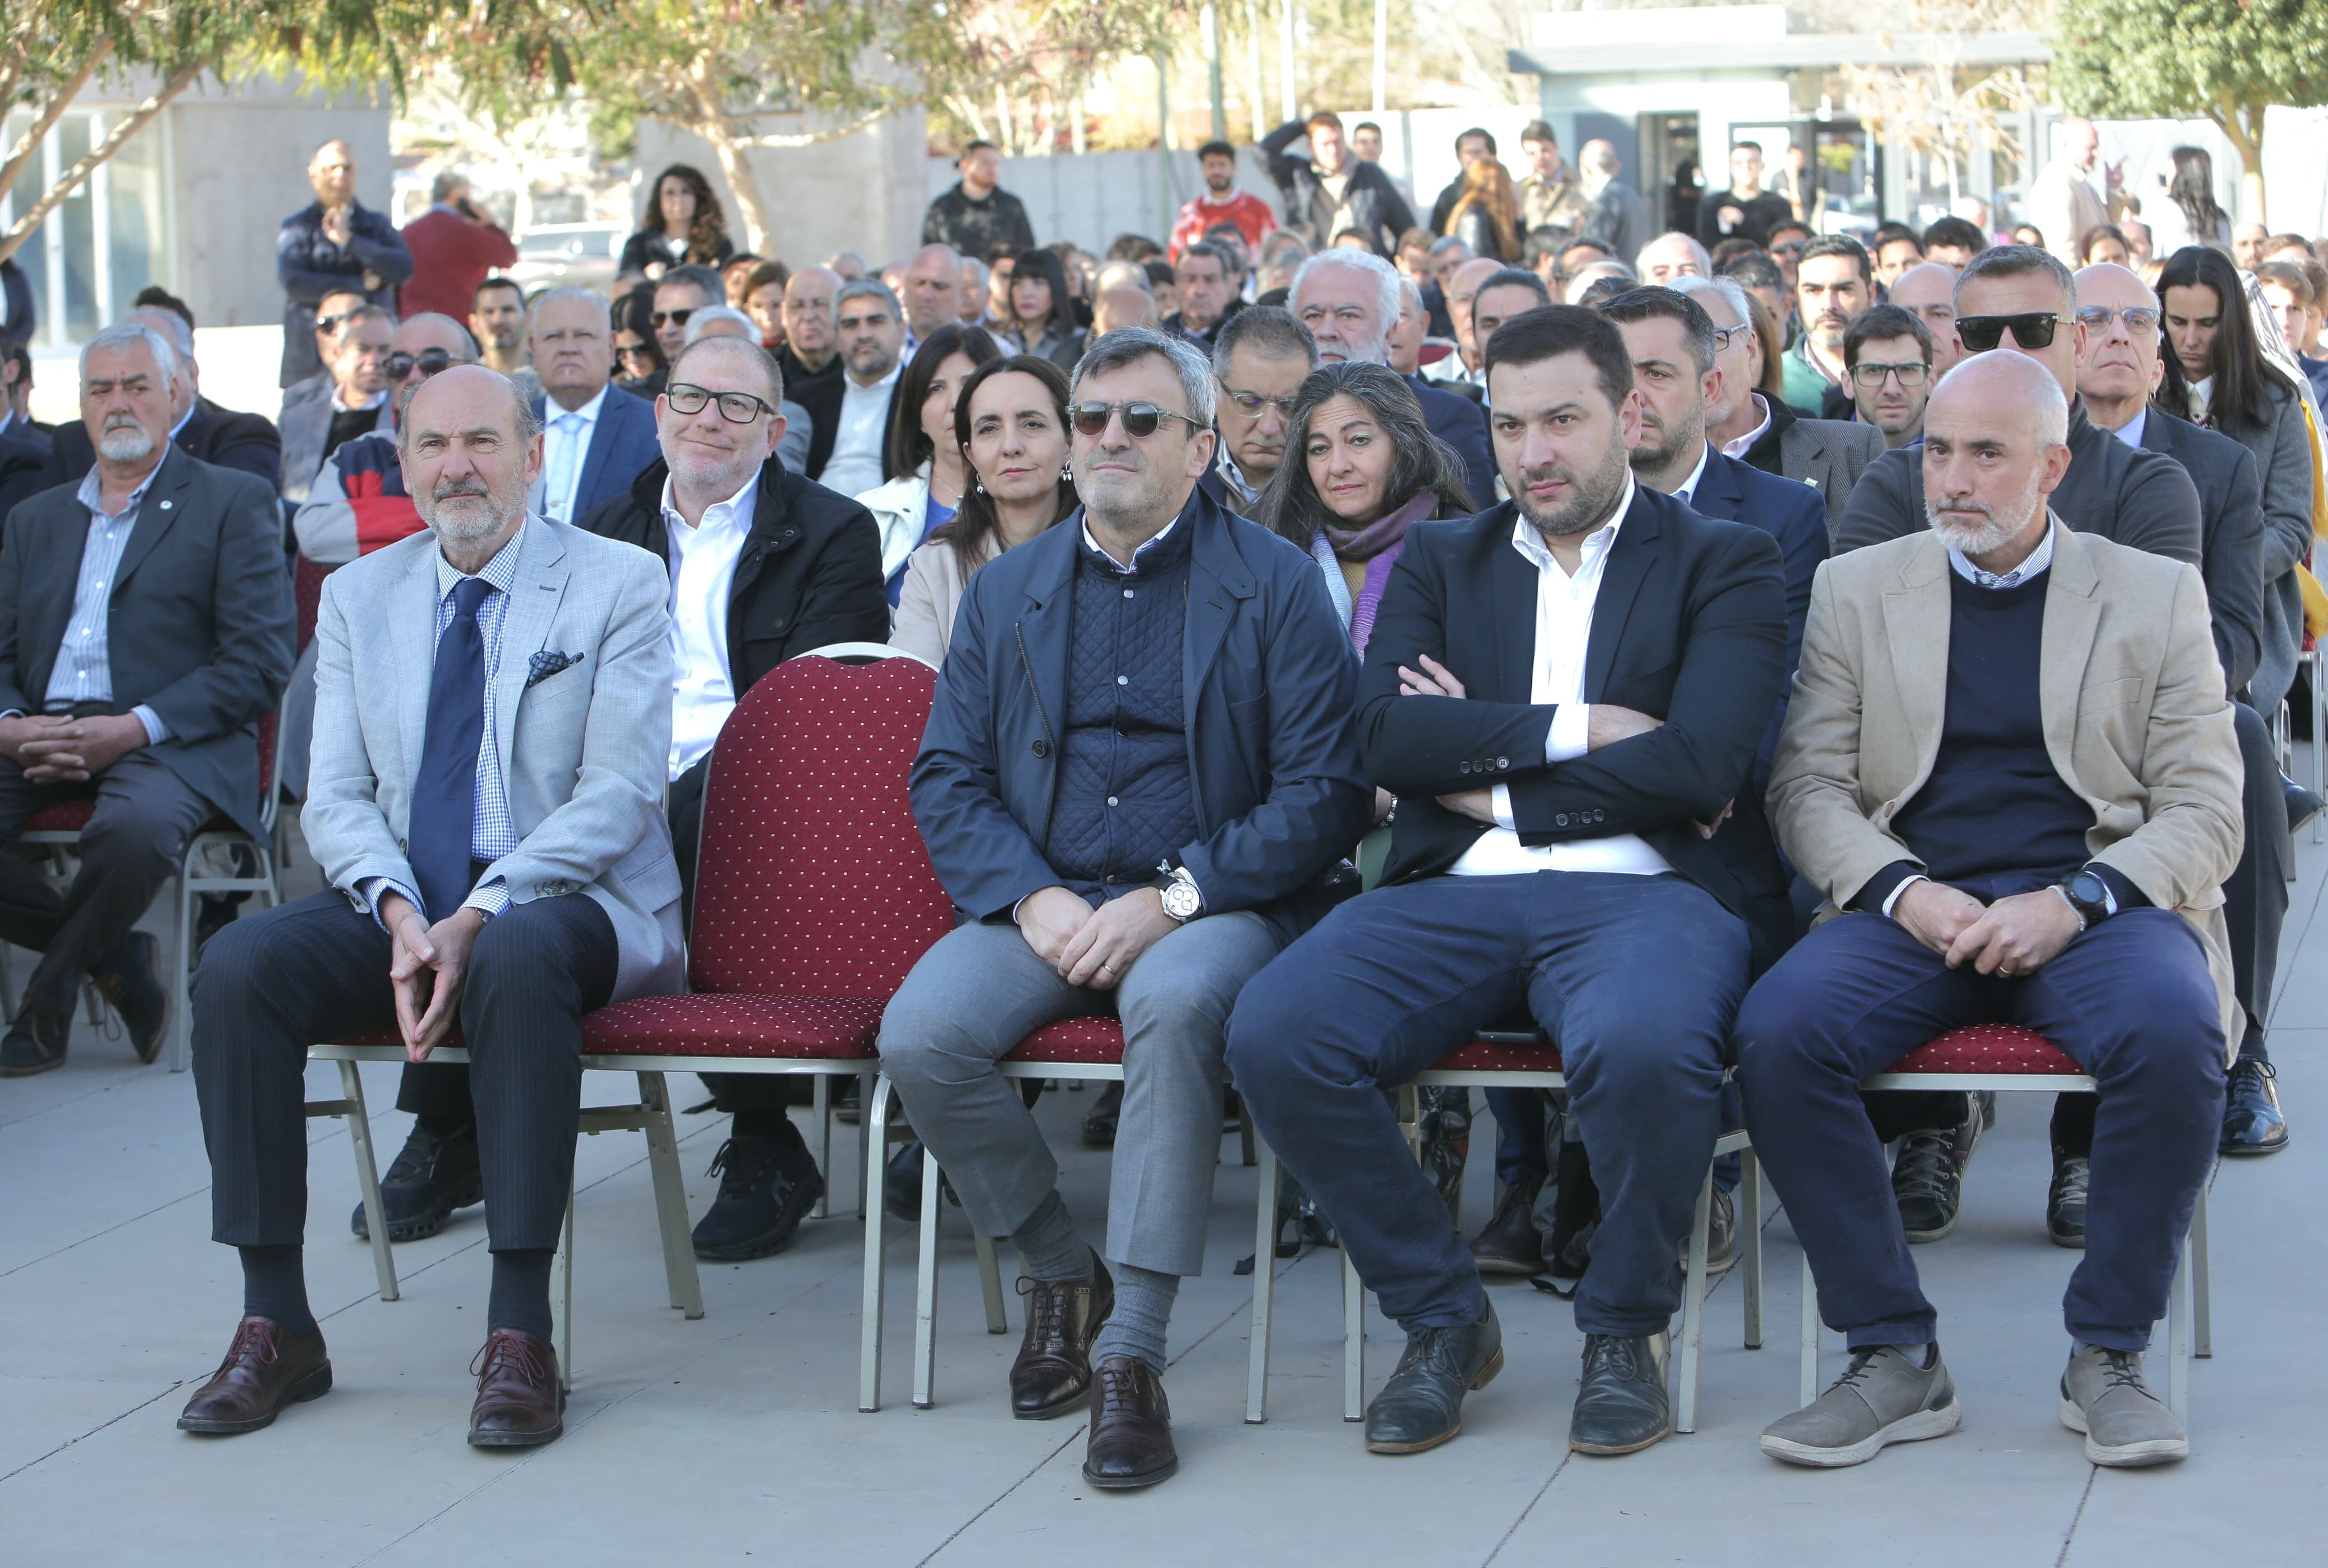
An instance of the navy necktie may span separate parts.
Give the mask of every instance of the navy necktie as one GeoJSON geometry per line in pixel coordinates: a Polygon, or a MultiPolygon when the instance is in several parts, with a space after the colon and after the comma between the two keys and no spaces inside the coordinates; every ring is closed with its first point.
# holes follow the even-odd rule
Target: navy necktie
{"type": "Polygon", "coordinates": [[[477,611],[493,586],[481,577],[465,577],[454,589],[454,615],[438,643],[430,682],[424,745],[410,809],[408,857],[424,905],[423,919],[432,925],[452,915],[470,891],[476,772],[483,735],[485,659],[477,611]]]}

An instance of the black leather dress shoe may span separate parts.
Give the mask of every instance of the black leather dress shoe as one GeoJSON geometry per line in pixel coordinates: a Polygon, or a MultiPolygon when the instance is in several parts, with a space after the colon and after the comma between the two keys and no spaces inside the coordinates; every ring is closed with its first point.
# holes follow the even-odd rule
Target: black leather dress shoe
{"type": "MultiPolygon", "coordinates": [[[[465,1126],[439,1139],[417,1123],[380,1184],[390,1243],[420,1239],[438,1233],[455,1210],[483,1202],[483,1197],[475,1126],[465,1126]]],[[[359,1201],[351,1216],[352,1232],[359,1238],[370,1239],[363,1205],[359,1201]]]]}
{"type": "Polygon", "coordinates": [[[2289,1130],[2276,1094],[2275,1067],[2259,1057],[2243,1056],[2235,1062],[2229,1072],[2220,1151],[2224,1155],[2252,1156],[2274,1153],[2288,1146],[2289,1130]]]}
{"type": "Polygon", "coordinates": [[[332,1370],[320,1330],[301,1339],[286,1334],[279,1324],[259,1316],[243,1319],[221,1366],[184,1407],[177,1423],[178,1429],[201,1435],[238,1435],[270,1425],[284,1404],[316,1399],[332,1388],[332,1370]]]}
{"type": "Polygon", "coordinates": [[[1085,1146],[1097,1149],[1111,1149],[1115,1142],[1123,1095],[1123,1084],[1120,1082],[1109,1083],[1082,1122],[1082,1135],[1085,1146]]]}
{"type": "Polygon", "coordinates": [[[70,1027],[70,1016],[55,1017],[22,1010],[4,1037],[0,1037],[0,1077],[27,1077],[61,1066],[66,1059],[70,1027]]]}
{"type": "Polygon", "coordinates": [[[1026,1324],[1022,1345],[1009,1372],[1011,1413],[1018,1420],[1045,1420],[1065,1413],[1085,1401],[1092,1383],[1089,1352],[1114,1304],[1112,1277],[1103,1261],[1094,1256],[1093,1280],[1048,1282],[1020,1278],[1017,1289],[1025,1302],[1026,1324]]]}
{"type": "Polygon", "coordinates": [[[1572,1417],[1570,1447],[1576,1451],[1604,1456],[1630,1453],[1656,1443],[1672,1430],[1666,1379],[1666,1335],[1624,1337],[1593,1334],[1587,1337],[1581,1385],[1572,1417]]]}
{"type": "Polygon", "coordinates": [[[1529,1275],[1543,1269],[1542,1236],[1535,1222],[1534,1208],[1545,1178],[1542,1172],[1523,1172],[1518,1179],[1505,1188],[1492,1218],[1469,1245],[1481,1274],[1529,1275]]]}
{"type": "Polygon", "coordinates": [[[2291,833],[2300,829],[2328,806],[2319,794],[2283,776],[2283,792],[2291,833]]]}
{"type": "Polygon", "coordinates": [[[546,1444],[562,1435],[562,1412],[566,1402],[553,1347],[521,1330],[507,1328],[493,1329],[470,1368],[479,1381],[466,1441],[476,1447],[527,1447],[546,1444]]]}
{"type": "Polygon", "coordinates": [[[715,1156],[709,1170],[724,1177],[715,1201],[692,1230],[692,1246],[699,1259],[716,1262],[744,1262],[771,1255],[789,1245],[803,1219],[825,1192],[825,1183],[800,1134],[786,1122],[783,1133],[773,1137],[732,1135],[715,1156]]]}
{"type": "Polygon", "coordinates": [[[1103,1489],[1136,1489],[1159,1483],[1176,1473],[1178,1461],[1171,1433],[1169,1403],[1159,1373],[1141,1357],[1112,1356],[1097,1364],[1091,1393],[1091,1428],[1083,1473],[1087,1483],[1103,1489]]]}
{"type": "Polygon", "coordinates": [[[1475,1324],[1413,1329],[1392,1377],[1366,1407],[1365,1443],[1368,1451],[1393,1455],[1419,1452],[1444,1443],[1460,1432],[1464,1394],[1485,1386],[1501,1371],[1504,1362],[1499,1322],[1490,1303],[1484,1319],[1475,1324]]]}
{"type": "Polygon", "coordinates": [[[172,999],[158,975],[158,940],[150,933],[132,931],[107,956],[109,962],[90,975],[94,985],[120,1017],[131,1044],[140,1061],[149,1065],[156,1060],[167,1038],[172,999]]]}

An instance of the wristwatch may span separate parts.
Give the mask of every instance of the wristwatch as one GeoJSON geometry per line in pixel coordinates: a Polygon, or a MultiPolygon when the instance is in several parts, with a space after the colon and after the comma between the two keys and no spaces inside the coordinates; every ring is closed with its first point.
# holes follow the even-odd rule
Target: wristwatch
{"type": "Polygon", "coordinates": [[[2079,920],[2081,934],[2115,913],[2115,901],[2107,881],[2089,867],[2081,869],[2055,886],[2079,920]]]}
{"type": "Polygon", "coordinates": [[[1159,875],[1154,884],[1159,893],[1164,912],[1178,924],[1185,924],[1203,912],[1202,894],[1186,867],[1176,868],[1159,868],[1159,875]]]}

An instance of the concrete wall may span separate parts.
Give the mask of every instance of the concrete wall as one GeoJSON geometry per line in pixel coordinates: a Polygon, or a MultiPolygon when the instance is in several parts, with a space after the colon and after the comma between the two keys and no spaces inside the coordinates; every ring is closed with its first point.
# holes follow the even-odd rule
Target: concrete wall
{"type": "MultiPolygon", "coordinates": [[[[855,135],[810,147],[756,150],[746,156],[778,231],[766,237],[761,249],[795,268],[817,261],[840,249],[854,249],[877,261],[907,254],[917,242],[925,205],[919,175],[926,147],[925,117],[917,110],[889,117],[855,135]]],[[[671,162],[689,163],[701,171],[727,203],[731,234],[741,249],[746,231],[711,147],[699,138],[658,122],[641,122],[636,159],[642,202],[646,181],[671,162]]]]}

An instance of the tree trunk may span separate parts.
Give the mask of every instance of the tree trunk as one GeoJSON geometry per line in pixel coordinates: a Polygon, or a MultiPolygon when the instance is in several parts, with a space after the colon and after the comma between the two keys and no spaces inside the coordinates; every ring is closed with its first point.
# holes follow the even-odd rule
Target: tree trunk
{"type": "Polygon", "coordinates": [[[2242,159],[2241,195],[2242,221],[2250,220],[2268,225],[2267,195],[2262,165],[2265,107],[2261,105],[2238,106],[2227,100],[2209,110],[2206,117],[2224,133],[2242,159]]]}
{"type": "MultiPolygon", "coordinates": [[[[0,237],[0,260],[12,257],[51,211],[127,140],[158,115],[162,108],[184,90],[209,65],[209,61],[195,61],[183,65],[126,117],[115,123],[102,142],[61,174],[54,185],[0,237]]],[[[52,124],[64,99],[52,106],[52,124]]]]}

